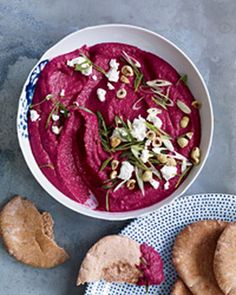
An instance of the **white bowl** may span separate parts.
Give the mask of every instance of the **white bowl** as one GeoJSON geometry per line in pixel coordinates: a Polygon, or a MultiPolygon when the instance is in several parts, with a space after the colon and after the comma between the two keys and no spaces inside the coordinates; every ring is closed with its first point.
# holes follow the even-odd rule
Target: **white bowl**
{"type": "Polygon", "coordinates": [[[34,176],[44,189],[55,199],[67,207],[79,213],[97,218],[111,220],[122,220],[137,217],[151,212],[172,201],[177,197],[183,194],[195,180],[203,168],[209,152],[212,140],[213,130],[213,112],[210,97],[206,86],[201,75],[196,67],[190,59],[175,45],[163,37],[155,33],[143,28],[127,25],[111,24],[113,25],[103,25],[86,28],[78,31],[67,36],[47,51],[40,59],[29,75],[24,86],[20,97],[17,118],[17,130],[19,142],[23,155],[29,168],[34,176]],[[28,109],[32,99],[35,85],[38,79],[38,77],[46,62],[45,60],[51,59],[59,55],[75,50],[85,44],[92,45],[104,42],[120,42],[130,44],[155,54],[161,57],[168,62],[180,73],[186,73],[188,76],[189,86],[194,96],[202,103],[202,107],[200,111],[201,119],[201,142],[200,146],[202,153],[201,163],[192,169],[185,181],[179,186],[177,190],[164,200],[146,208],[126,212],[112,213],[92,210],[70,199],[57,189],[44,175],[38,166],[32,153],[28,137],[27,116],[28,109]]]}

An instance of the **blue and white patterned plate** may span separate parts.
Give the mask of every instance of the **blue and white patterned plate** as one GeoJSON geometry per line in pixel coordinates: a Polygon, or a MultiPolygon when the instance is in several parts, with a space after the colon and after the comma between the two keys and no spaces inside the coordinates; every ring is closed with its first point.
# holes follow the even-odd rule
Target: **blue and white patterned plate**
{"type": "MultiPolygon", "coordinates": [[[[121,234],[128,236],[140,243],[146,242],[154,247],[160,254],[164,261],[165,282],[160,286],[151,286],[148,295],[169,295],[177,275],[171,261],[172,255],[172,248],[176,235],[187,225],[198,220],[209,219],[215,219],[228,221],[232,221],[236,220],[236,196],[232,195],[216,194],[203,194],[201,195],[197,195],[181,197],[172,203],[163,207],[156,211],[145,217],[136,219],[121,232],[121,234]]],[[[145,287],[141,287],[125,284],[117,284],[101,282],[97,282],[88,285],[85,295],[135,295],[146,294],[145,287]]]]}

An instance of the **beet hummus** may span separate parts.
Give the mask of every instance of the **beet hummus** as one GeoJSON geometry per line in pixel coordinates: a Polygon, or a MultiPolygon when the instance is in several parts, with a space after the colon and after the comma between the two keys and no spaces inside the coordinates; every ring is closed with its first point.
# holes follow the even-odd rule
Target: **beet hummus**
{"type": "Polygon", "coordinates": [[[163,264],[163,262],[158,252],[152,247],[144,243],[140,245],[140,249],[142,254],[141,259],[140,257],[141,262],[138,268],[141,271],[142,275],[139,279],[137,284],[140,285],[144,285],[148,286],[153,285],[158,285],[162,283],[164,279],[163,264]]]}
{"type": "Polygon", "coordinates": [[[134,210],[155,204],[170,195],[186,177],[192,167],[200,162],[200,138],[201,132],[199,110],[200,104],[192,95],[187,85],[187,75],[181,75],[169,64],[158,56],[129,45],[117,43],[102,43],[90,47],[84,46],[77,50],[57,57],[48,62],[41,73],[36,86],[32,103],[30,107],[28,124],[31,148],[38,165],[47,178],[62,192],[70,198],[92,209],[116,212],[134,210]]]}

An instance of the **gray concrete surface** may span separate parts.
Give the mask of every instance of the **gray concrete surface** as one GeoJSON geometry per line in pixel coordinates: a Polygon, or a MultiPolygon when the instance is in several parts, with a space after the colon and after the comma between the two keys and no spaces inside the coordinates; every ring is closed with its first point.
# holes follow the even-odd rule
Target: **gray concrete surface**
{"type": "Polygon", "coordinates": [[[15,123],[18,99],[23,83],[32,67],[45,50],[67,34],[86,26],[107,23],[128,23],[145,27],[155,31],[170,39],[188,54],[200,70],[209,88],[211,94],[215,116],[215,129],[213,145],[209,158],[202,173],[188,193],[207,192],[216,192],[235,193],[236,189],[235,175],[236,171],[236,137],[235,133],[236,123],[236,100],[235,96],[236,74],[236,20],[235,16],[236,8],[236,0],[164,0],[147,0],[143,1],[133,0],[70,0],[44,0],[40,1],[26,0],[0,0],[0,205],[7,201],[13,194],[19,194],[30,197],[41,209],[46,209],[52,213],[56,224],[55,229],[57,240],[71,253],[71,260],[64,265],[52,270],[38,270],[22,265],[5,253],[4,249],[0,244],[0,295],[68,295],[83,294],[84,289],[75,287],[76,276],[82,258],[86,251],[98,238],[110,233],[117,233],[128,222],[109,222],[96,220],[76,214],[55,201],[40,187],[31,174],[24,161],[17,141],[15,123]]]}

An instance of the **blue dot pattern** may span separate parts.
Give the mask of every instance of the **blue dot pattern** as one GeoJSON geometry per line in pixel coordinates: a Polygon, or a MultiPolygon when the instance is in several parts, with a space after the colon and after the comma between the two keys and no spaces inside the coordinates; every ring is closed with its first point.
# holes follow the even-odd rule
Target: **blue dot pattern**
{"type": "Polygon", "coordinates": [[[40,74],[43,69],[48,62],[50,60],[43,60],[36,65],[31,74],[27,80],[27,82],[23,89],[21,97],[20,96],[19,109],[20,114],[19,117],[19,121],[17,127],[18,134],[25,138],[28,138],[28,128],[27,124],[28,118],[28,112],[32,101],[35,88],[37,82],[40,74]]]}
{"type": "MultiPolygon", "coordinates": [[[[220,194],[202,194],[200,195],[186,196],[178,198],[173,202],[146,216],[136,219],[121,232],[122,235],[126,235],[140,243],[144,243],[145,242],[154,247],[160,254],[164,262],[165,281],[159,286],[151,286],[148,293],[150,295],[169,295],[177,275],[172,264],[172,247],[177,234],[187,225],[196,221],[201,220],[213,219],[229,221],[236,221],[236,196],[220,194]]],[[[101,282],[91,283],[87,287],[85,295],[135,295],[146,294],[145,287],[140,287],[127,284],[123,284],[107,283],[100,281],[101,282]]]]}

